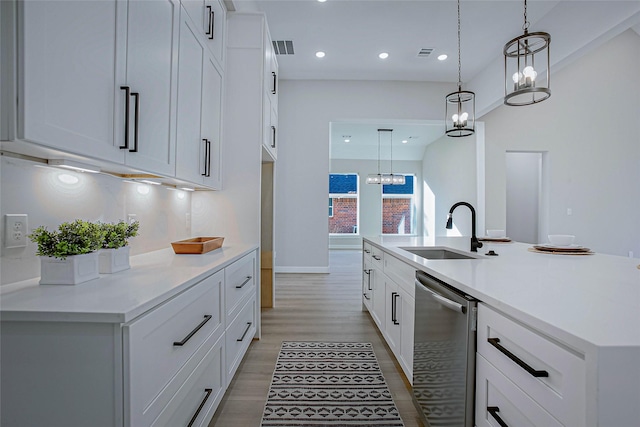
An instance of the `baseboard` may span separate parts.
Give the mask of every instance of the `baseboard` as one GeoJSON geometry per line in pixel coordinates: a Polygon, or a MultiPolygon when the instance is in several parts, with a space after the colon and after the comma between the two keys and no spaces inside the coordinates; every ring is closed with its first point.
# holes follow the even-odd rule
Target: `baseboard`
{"type": "Polygon", "coordinates": [[[326,274],[330,273],[329,267],[296,267],[278,266],[274,266],[274,273],[307,273],[326,274]]]}
{"type": "Polygon", "coordinates": [[[354,245],[329,245],[329,249],[332,250],[361,250],[362,248],[362,244],[356,244],[354,245]]]}

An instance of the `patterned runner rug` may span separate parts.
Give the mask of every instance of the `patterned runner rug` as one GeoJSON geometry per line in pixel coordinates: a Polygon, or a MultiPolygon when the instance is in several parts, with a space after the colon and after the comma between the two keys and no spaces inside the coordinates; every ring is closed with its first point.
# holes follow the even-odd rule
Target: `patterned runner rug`
{"type": "Polygon", "coordinates": [[[302,426],[373,426],[404,427],[403,423],[378,364],[372,345],[368,343],[292,342],[283,342],[279,353],[261,423],[261,427],[302,426]]]}

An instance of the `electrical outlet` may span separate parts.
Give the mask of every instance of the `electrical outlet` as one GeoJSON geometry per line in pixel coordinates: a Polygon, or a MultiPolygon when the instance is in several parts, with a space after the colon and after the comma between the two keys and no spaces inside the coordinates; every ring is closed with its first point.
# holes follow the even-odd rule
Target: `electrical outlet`
{"type": "Polygon", "coordinates": [[[27,246],[28,222],[28,218],[27,214],[5,214],[5,248],[18,248],[27,246]]]}

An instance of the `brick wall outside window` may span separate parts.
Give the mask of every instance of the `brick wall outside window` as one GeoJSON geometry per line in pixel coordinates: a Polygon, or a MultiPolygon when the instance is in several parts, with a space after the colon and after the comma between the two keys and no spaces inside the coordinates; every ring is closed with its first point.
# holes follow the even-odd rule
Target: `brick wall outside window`
{"type": "Polygon", "coordinates": [[[358,233],[354,228],[357,224],[357,198],[333,198],[333,216],[329,218],[329,233],[349,234],[358,233]]]}
{"type": "Polygon", "coordinates": [[[412,234],[411,202],[411,198],[383,198],[383,205],[382,234],[399,234],[398,227],[404,216],[404,234],[412,234]]]}

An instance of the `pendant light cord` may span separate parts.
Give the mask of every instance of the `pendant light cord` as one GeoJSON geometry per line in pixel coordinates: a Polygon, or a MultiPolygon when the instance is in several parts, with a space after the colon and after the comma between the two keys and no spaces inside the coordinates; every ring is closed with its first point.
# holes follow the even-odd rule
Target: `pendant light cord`
{"type": "Polygon", "coordinates": [[[530,24],[528,20],[527,19],[527,2],[528,1],[524,0],[524,23],[522,28],[525,33],[527,33],[530,24]]]}
{"type": "Polygon", "coordinates": [[[460,0],[458,0],[457,5],[457,16],[458,18],[457,23],[458,27],[457,27],[458,49],[458,91],[461,91],[461,50],[461,30],[460,7],[460,0]]]}

